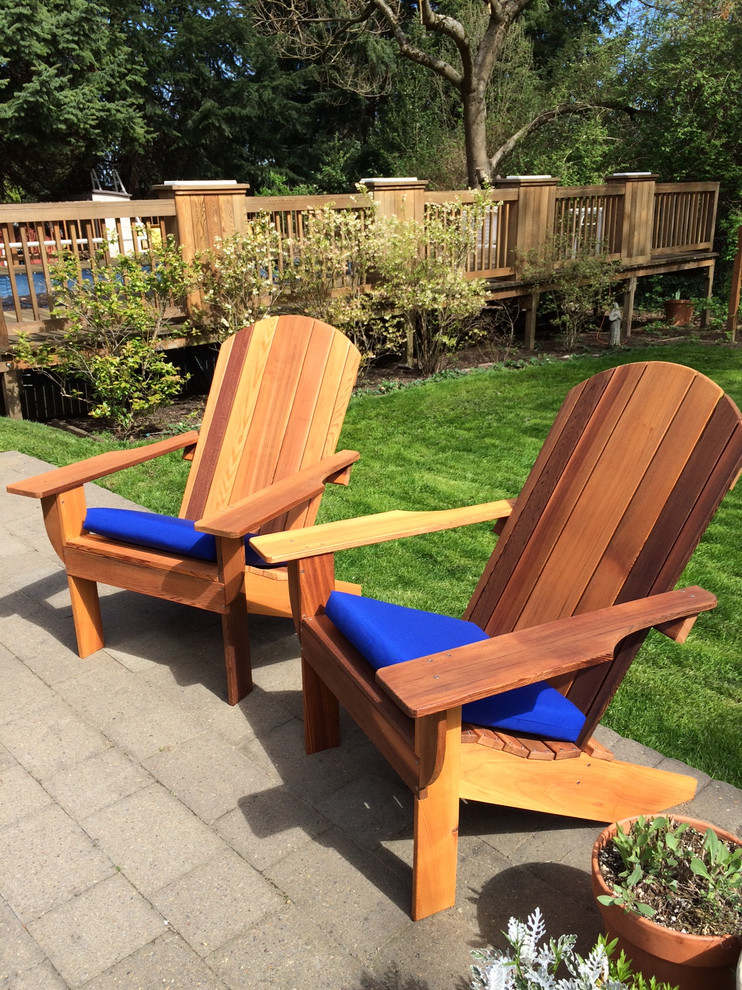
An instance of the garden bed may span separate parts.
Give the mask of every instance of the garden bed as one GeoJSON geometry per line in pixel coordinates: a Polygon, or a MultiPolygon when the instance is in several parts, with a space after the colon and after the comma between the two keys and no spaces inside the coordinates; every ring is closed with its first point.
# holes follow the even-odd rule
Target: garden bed
{"type": "MultiPolygon", "coordinates": [[[[463,349],[452,355],[446,370],[449,374],[499,363],[520,367],[547,358],[568,360],[572,355],[601,355],[610,351],[607,332],[598,329],[582,335],[574,351],[566,352],[558,335],[539,340],[537,351],[526,351],[519,341],[511,342],[504,338],[493,341],[484,341],[463,349]]],[[[177,399],[171,404],[149,412],[133,435],[134,440],[176,433],[199,427],[206,399],[206,394],[188,394],[177,399]]],[[[635,321],[628,347],[662,346],[687,340],[710,345],[727,344],[726,334],[718,330],[701,331],[696,328],[682,327],[674,328],[661,325],[658,313],[644,313],[635,321]]],[[[399,356],[389,356],[361,368],[356,390],[381,393],[395,390],[422,379],[420,373],[400,363],[399,356]]],[[[71,416],[52,420],[49,424],[76,433],[93,436],[110,431],[112,424],[103,419],[96,419],[89,416],[71,416]]]]}

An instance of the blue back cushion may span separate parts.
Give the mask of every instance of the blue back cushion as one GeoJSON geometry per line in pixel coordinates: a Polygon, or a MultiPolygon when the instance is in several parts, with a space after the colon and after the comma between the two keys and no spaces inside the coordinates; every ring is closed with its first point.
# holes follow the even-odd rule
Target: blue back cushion
{"type": "MultiPolygon", "coordinates": [[[[487,635],[474,623],[345,593],[332,591],[326,606],[326,615],[375,669],[487,639],[487,635]]],[[[585,717],[575,705],[545,682],[540,682],[463,705],[462,721],[515,733],[524,733],[562,741],[575,742],[585,722],[585,717]]]]}
{"type": "MultiPolygon", "coordinates": [[[[86,530],[113,540],[210,562],[216,562],[216,541],[213,535],[196,531],[192,520],[137,510],[106,508],[88,508],[83,526],[86,530]]],[[[248,545],[254,533],[245,536],[246,562],[249,566],[272,567],[282,565],[268,564],[248,545]]]]}

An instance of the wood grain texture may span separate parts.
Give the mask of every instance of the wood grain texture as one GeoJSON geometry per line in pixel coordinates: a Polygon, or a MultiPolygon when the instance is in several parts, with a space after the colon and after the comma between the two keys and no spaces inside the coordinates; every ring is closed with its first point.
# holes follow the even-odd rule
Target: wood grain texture
{"type": "MultiPolygon", "coordinates": [[[[313,522],[326,482],[347,483],[350,466],[359,458],[357,452],[334,452],[361,356],[346,336],[328,325],[304,316],[268,317],[226,339],[220,350],[200,434],[193,432],[131,451],[108,453],[10,485],[11,492],[41,499],[48,536],[67,569],[79,647],[88,653],[104,644],[95,584],[99,582],[221,613],[229,702],[234,705],[251,687],[247,611],[280,616],[292,615],[286,572],[260,573],[246,566],[242,537],[266,524],[276,528],[313,522]],[[191,464],[180,513],[217,538],[217,562],[200,561],[120,543],[84,532],[84,483],[177,449],[184,449],[191,464]]],[[[185,225],[205,231],[233,223],[231,197],[176,197],[185,225]]]]}
{"type": "MultiPolygon", "coordinates": [[[[458,831],[458,808],[460,752],[458,741],[461,731],[460,710],[449,712],[445,723],[444,760],[438,775],[414,800],[414,832],[412,914],[413,920],[419,920],[452,906],[455,902],[458,831]]],[[[436,745],[439,733],[439,722],[421,718],[416,724],[416,746],[420,750],[436,745]],[[426,734],[430,734],[433,738],[425,739],[426,734]]]]}
{"type": "Polygon", "coordinates": [[[44,498],[64,492],[131,466],[148,461],[171,451],[180,449],[194,442],[198,435],[195,431],[191,431],[181,435],[136,448],[103,453],[74,464],[52,470],[8,485],[8,493],[37,498],[44,498]]]}
{"type": "Polygon", "coordinates": [[[399,708],[374,680],[373,672],[366,661],[334,627],[325,616],[321,615],[304,620],[302,628],[302,656],[323,681],[328,689],[357,723],[409,787],[415,791],[419,785],[418,759],[414,749],[414,723],[401,712],[399,708]]]}
{"type": "MultiPolygon", "coordinates": [[[[715,596],[698,588],[672,590],[711,517],[742,468],[742,420],[736,407],[716,385],[690,369],[661,363],[627,365],[595,376],[569,392],[522,491],[507,519],[465,615],[490,634],[489,640],[383,668],[375,673],[322,613],[303,620],[301,636],[308,663],[327,691],[345,707],[416,795],[412,917],[420,918],[452,904],[455,888],[455,836],[460,798],[605,821],[631,814],[663,810],[693,797],[694,778],[618,762],[591,735],[650,627],[683,641],[698,614],[715,606],[715,596]],[[527,737],[466,725],[460,733],[446,733],[444,752],[433,738],[433,716],[457,722],[463,703],[545,679],[550,680],[586,713],[586,724],[576,745],[527,737]],[[420,791],[430,772],[409,739],[410,724],[441,765],[441,774],[420,791]]],[[[424,514],[368,518],[255,541],[264,554],[309,556],[437,527],[424,514]]]]}
{"type": "Polygon", "coordinates": [[[716,604],[715,596],[697,587],[691,587],[550,622],[435,654],[381,668],[376,675],[377,680],[397,702],[405,713],[413,717],[419,717],[585,667],[610,661],[617,644],[635,632],[650,628],[654,625],[712,609],[716,604]]]}
{"type": "Polygon", "coordinates": [[[636,814],[658,812],[692,799],[697,783],[694,777],[623,762],[603,760],[583,753],[577,758],[549,762],[525,759],[481,746],[461,746],[460,798],[474,800],[583,819],[607,822],[636,814]]]}
{"type": "Polygon", "coordinates": [[[267,562],[276,562],[303,559],[319,554],[334,553],[342,550],[491,520],[508,516],[512,510],[512,500],[499,500],[494,502],[445,510],[421,511],[407,511],[397,510],[323,524],[300,530],[262,536],[252,540],[251,545],[267,562]]]}
{"type": "Polygon", "coordinates": [[[287,509],[303,504],[322,494],[326,483],[339,473],[343,473],[348,467],[359,460],[360,454],[354,451],[340,451],[308,466],[233,503],[227,508],[198,520],[195,527],[198,531],[231,538],[243,537],[249,532],[256,532],[266,520],[273,519],[287,509]]]}

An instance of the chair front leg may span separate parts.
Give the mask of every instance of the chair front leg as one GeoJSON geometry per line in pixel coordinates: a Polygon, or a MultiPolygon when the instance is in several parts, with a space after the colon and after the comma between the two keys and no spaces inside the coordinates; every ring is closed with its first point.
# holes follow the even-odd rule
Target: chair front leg
{"type": "Polygon", "coordinates": [[[79,657],[84,658],[103,648],[104,644],[104,639],[97,583],[68,573],[67,576],[79,657]]]}
{"type": "Polygon", "coordinates": [[[305,750],[308,755],[340,745],[339,717],[339,702],[313,668],[302,655],[301,665],[304,718],[305,750]]]}
{"type": "MultiPolygon", "coordinates": [[[[96,582],[79,575],[73,575],[67,569],[67,576],[79,657],[84,658],[96,652],[104,646],[103,628],[96,582]]],[[[69,540],[76,538],[82,533],[86,509],[84,489],[79,487],[52,496],[42,497],[41,502],[45,527],[51,543],[63,563],[68,568],[65,551],[69,540]]]]}
{"type": "MultiPolygon", "coordinates": [[[[443,760],[440,773],[424,790],[414,796],[414,837],[412,918],[416,921],[455,905],[456,892],[457,851],[459,818],[459,792],[461,725],[461,707],[447,711],[443,760]]],[[[415,720],[416,752],[421,753],[438,744],[438,716],[429,716],[415,720]]]]}
{"type": "Polygon", "coordinates": [[[217,549],[217,562],[219,581],[223,587],[226,607],[222,617],[222,626],[228,700],[229,705],[237,705],[253,688],[248,625],[248,609],[245,591],[245,553],[243,540],[219,537],[216,541],[217,549]]]}
{"type": "Polygon", "coordinates": [[[226,611],[222,616],[222,625],[228,700],[229,705],[237,705],[253,688],[249,639],[247,601],[243,588],[229,604],[226,611]]]}

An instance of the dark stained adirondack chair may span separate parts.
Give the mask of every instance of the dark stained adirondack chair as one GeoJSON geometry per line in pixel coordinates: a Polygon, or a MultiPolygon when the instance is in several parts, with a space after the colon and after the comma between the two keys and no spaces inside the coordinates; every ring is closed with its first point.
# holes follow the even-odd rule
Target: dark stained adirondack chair
{"type": "Polygon", "coordinates": [[[419,919],[452,905],[455,898],[459,798],[602,821],[666,809],[693,797],[694,778],[617,761],[593,739],[593,731],[651,627],[682,643],[699,613],[715,607],[715,596],[699,588],[673,589],[712,516],[742,468],[742,427],[737,406],[710,380],[686,367],[655,362],[628,365],[598,374],[569,392],[518,500],[436,513],[388,513],[255,540],[253,544],[266,559],[296,559],[289,567],[296,590],[303,660],[306,748],[310,753],[338,743],[338,699],[410,787],[414,796],[413,918],[419,919]],[[333,552],[340,549],[500,516],[502,531],[462,621],[333,592],[333,552]]]}
{"type": "Polygon", "coordinates": [[[41,498],[47,532],[67,572],[79,653],[84,658],[104,645],[97,581],[222,614],[222,620],[229,704],[236,704],[252,687],[247,621],[248,612],[291,616],[286,567],[270,568],[248,548],[247,535],[308,526],[314,522],[326,481],[346,484],[357,452],[334,452],[359,366],[359,351],[341,332],[316,320],[294,315],[265,319],[227,339],[221,347],[200,433],[191,432],[132,450],[107,453],[7,486],[11,493],[41,498]],[[82,484],[179,448],[192,463],[178,519],[120,509],[87,508],[82,484]]]}

